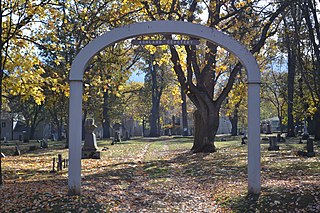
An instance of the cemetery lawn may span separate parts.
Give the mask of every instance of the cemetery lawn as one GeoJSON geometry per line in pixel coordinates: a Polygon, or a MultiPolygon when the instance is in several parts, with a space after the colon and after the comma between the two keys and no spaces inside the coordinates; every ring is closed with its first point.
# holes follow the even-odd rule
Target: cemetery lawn
{"type": "Polygon", "coordinates": [[[67,177],[67,169],[54,173],[49,173],[52,169],[52,158],[60,154],[66,159],[69,151],[63,148],[64,144],[56,142],[49,142],[49,149],[39,149],[35,151],[24,151],[21,156],[8,156],[12,146],[3,147],[7,157],[2,159],[2,168],[4,176],[4,185],[0,187],[0,212],[320,212],[320,144],[315,144],[316,157],[310,158],[296,156],[296,151],[304,149],[305,144],[297,144],[298,139],[291,139],[285,143],[280,143],[280,151],[267,151],[268,143],[263,141],[261,147],[262,160],[261,165],[262,191],[260,196],[247,196],[247,145],[241,145],[240,138],[229,137],[226,141],[220,142],[218,137],[216,144],[218,152],[209,154],[191,154],[189,151],[192,145],[192,138],[180,138],[166,137],[158,139],[146,138],[139,138],[110,146],[110,141],[98,141],[99,147],[109,147],[101,160],[88,159],[82,160],[82,196],[68,196],[67,177]]]}

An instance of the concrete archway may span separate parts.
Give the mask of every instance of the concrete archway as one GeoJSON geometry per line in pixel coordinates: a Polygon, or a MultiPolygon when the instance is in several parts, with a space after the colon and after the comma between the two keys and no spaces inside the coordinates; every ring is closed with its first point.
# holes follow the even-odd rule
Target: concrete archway
{"type": "Polygon", "coordinates": [[[219,31],[200,25],[187,22],[173,21],[151,21],[153,22],[136,23],[112,30],[96,38],[82,49],[78,54],[73,62],[69,78],[70,84],[69,124],[69,168],[68,175],[69,194],[81,194],[81,160],[82,102],[83,78],[84,70],[89,62],[95,55],[108,46],[116,42],[137,36],[155,34],[174,34],[189,35],[193,37],[205,39],[222,47],[236,55],[246,69],[247,73],[248,85],[248,193],[253,194],[259,194],[261,189],[260,176],[260,83],[260,71],[256,61],[252,54],[241,44],[227,35],[219,31]]]}

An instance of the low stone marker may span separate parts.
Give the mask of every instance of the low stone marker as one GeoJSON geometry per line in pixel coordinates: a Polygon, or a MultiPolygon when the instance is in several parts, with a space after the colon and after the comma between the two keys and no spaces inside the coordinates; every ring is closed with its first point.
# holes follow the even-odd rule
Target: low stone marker
{"type": "Polygon", "coordinates": [[[120,133],[119,131],[115,131],[114,134],[114,135],[111,145],[113,145],[118,142],[121,142],[121,138],[120,133]]]}
{"type": "Polygon", "coordinates": [[[302,151],[298,151],[297,153],[299,156],[314,157],[315,157],[314,146],[313,141],[314,143],[313,139],[309,138],[308,140],[307,138],[307,152],[302,151]]]}
{"type": "Polygon", "coordinates": [[[315,156],[313,139],[309,139],[311,138],[307,139],[307,156],[309,157],[313,157],[315,156]]]}
{"type": "Polygon", "coordinates": [[[245,139],[243,136],[241,139],[241,144],[244,145],[246,144],[245,139]]]}
{"type": "Polygon", "coordinates": [[[280,133],[277,133],[277,141],[278,143],[282,142],[286,142],[286,141],[285,137],[282,137],[280,133]]]}
{"type": "Polygon", "coordinates": [[[53,158],[52,161],[52,171],[51,169],[50,173],[56,173],[54,172],[62,171],[64,167],[65,168],[68,168],[69,162],[69,160],[68,159],[64,159],[62,158],[62,154],[58,154],[58,158],[53,158]],[[55,169],[56,167],[56,171],[55,169]]]}
{"type": "Polygon", "coordinates": [[[275,136],[271,136],[270,138],[269,136],[269,145],[268,150],[271,151],[277,151],[279,150],[279,146],[277,144],[277,138],[275,136]]]}
{"type": "Polygon", "coordinates": [[[34,145],[30,146],[29,147],[29,151],[34,151],[38,149],[38,147],[34,145]]]}
{"type": "Polygon", "coordinates": [[[16,143],[14,156],[20,156],[21,154],[20,148],[18,144],[16,143]]]}
{"type": "Polygon", "coordinates": [[[48,148],[48,143],[47,139],[44,139],[40,141],[40,148],[48,148]]]}

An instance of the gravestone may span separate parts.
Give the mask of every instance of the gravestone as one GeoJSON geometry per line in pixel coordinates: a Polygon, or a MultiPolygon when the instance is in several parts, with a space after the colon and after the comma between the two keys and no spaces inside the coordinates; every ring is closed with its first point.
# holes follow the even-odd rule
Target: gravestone
{"type": "Polygon", "coordinates": [[[271,125],[270,122],[267,122],[266,127],[266,134],[271,134],[272,133],[271,129],[271,125]]]}
{"type": "Polygon", "coordinates": [[[121,124],[117,123],[116,122],[113,126],[114,133],[114,137],[112,143],[112,145],[118,142],[121,142],[122,126],[121,124]]]}
{"type": "Polygon", "coordinates": [[[38,147],[34,145],[30,146],[29,147],[29,151],[34,151],[38,149],[38,147]]]}
{"type": "Polygon", "coordinates": [[[314,148],[313,139],[309,139],[311,138],[307,139],[307,157],[314,157],[315,155],[314,148]]]}
{"type": "Polygon", "coordinates": [[[303,133],[302,136],[302,140],[308,140],[309,138],[309,134],[307,133],[303,133]]]}
{"type": "Polygon", "coordinates": [[[48,148],[48,143],[47,139],[44,139],[40,141],[40,147],[43,148],[48,148]]]}
{"type": "Polygon", "coordinates": [[[243,136],[241,139],[241,144],[244,145],[246,144],[245,139],[243,136]]]}
{"type": "Polygon", "coordinates": [[[269,136],[269,145],[268,150],[271,151],[277,151],[279,150],[279,146],[277,146],[277,138],[275,136],[271,136],[270,138],[269,136]]]}
{"type": "Polygon", "coordinates": [[[315,155],[313,143],[313,139],[309,138],[308,140],[307,138],[307,152],[301,151],[299,151],[296,153],[300,156],[313,157],[315,157],[315,155]]]}
{"type": "Polygon", "coordinates": [[[96,140],[96,136],[94,132],[97,126],[94,124],[94,120],[92,119],[87,119],[85,122],[85,139],[84,144],[82,148],[82,159],[87,159],[91,158],[96,159],[100,159],[101,157],[101,153],[98,149],[96,140]]]}
{"type": "Polygon", "coordinates": [[[278,143],[283,142],[285,142],[286,141],[284,137],[282,137],[280,133],[277,133],[277,137],[276,135],[277,141],[278,143]]]}
{"type": "Polygon", "coordinates": [[[29,143],[29,138],[27,132],[28,131],[22,131],[22,136],[21,134],[22,140],[24,143],[29,143]]]}
{"type": "Polygon", "coordinates": [[[18,144],[16,143],[14,156],[20,156],[21,154],[21,152],[18,144]]]}

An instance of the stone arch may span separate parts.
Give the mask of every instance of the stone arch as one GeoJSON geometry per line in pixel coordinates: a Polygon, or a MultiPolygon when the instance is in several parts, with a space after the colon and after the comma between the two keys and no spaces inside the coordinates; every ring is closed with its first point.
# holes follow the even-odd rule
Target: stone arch
{"type": "Polygon", "coordinates": [[[111,30],[96,38],[83,48],[77,55],[72,65],[69,78],[70,84],[69,125],[69,167],[68,176],[69,194],[81,194],[81,143],[82,105],[83,75],[85,69],[90,61],[95,55],[108,46],[116,42],[130,38],[143,35],[160,34],[175,34],[188,35],[193,37],[205,39],[222,47],[236,55],[242,64],[246,69],[247,73],[248,85],[248,193],[255,194],[259,194],[261,189],[260,176],[260,83],[260,71],[254,56],[242,45],[237,41],[225,34],[214,29],[204,26],[188,22],[174,21],[153,21],[133,24],[111,30]]]}

